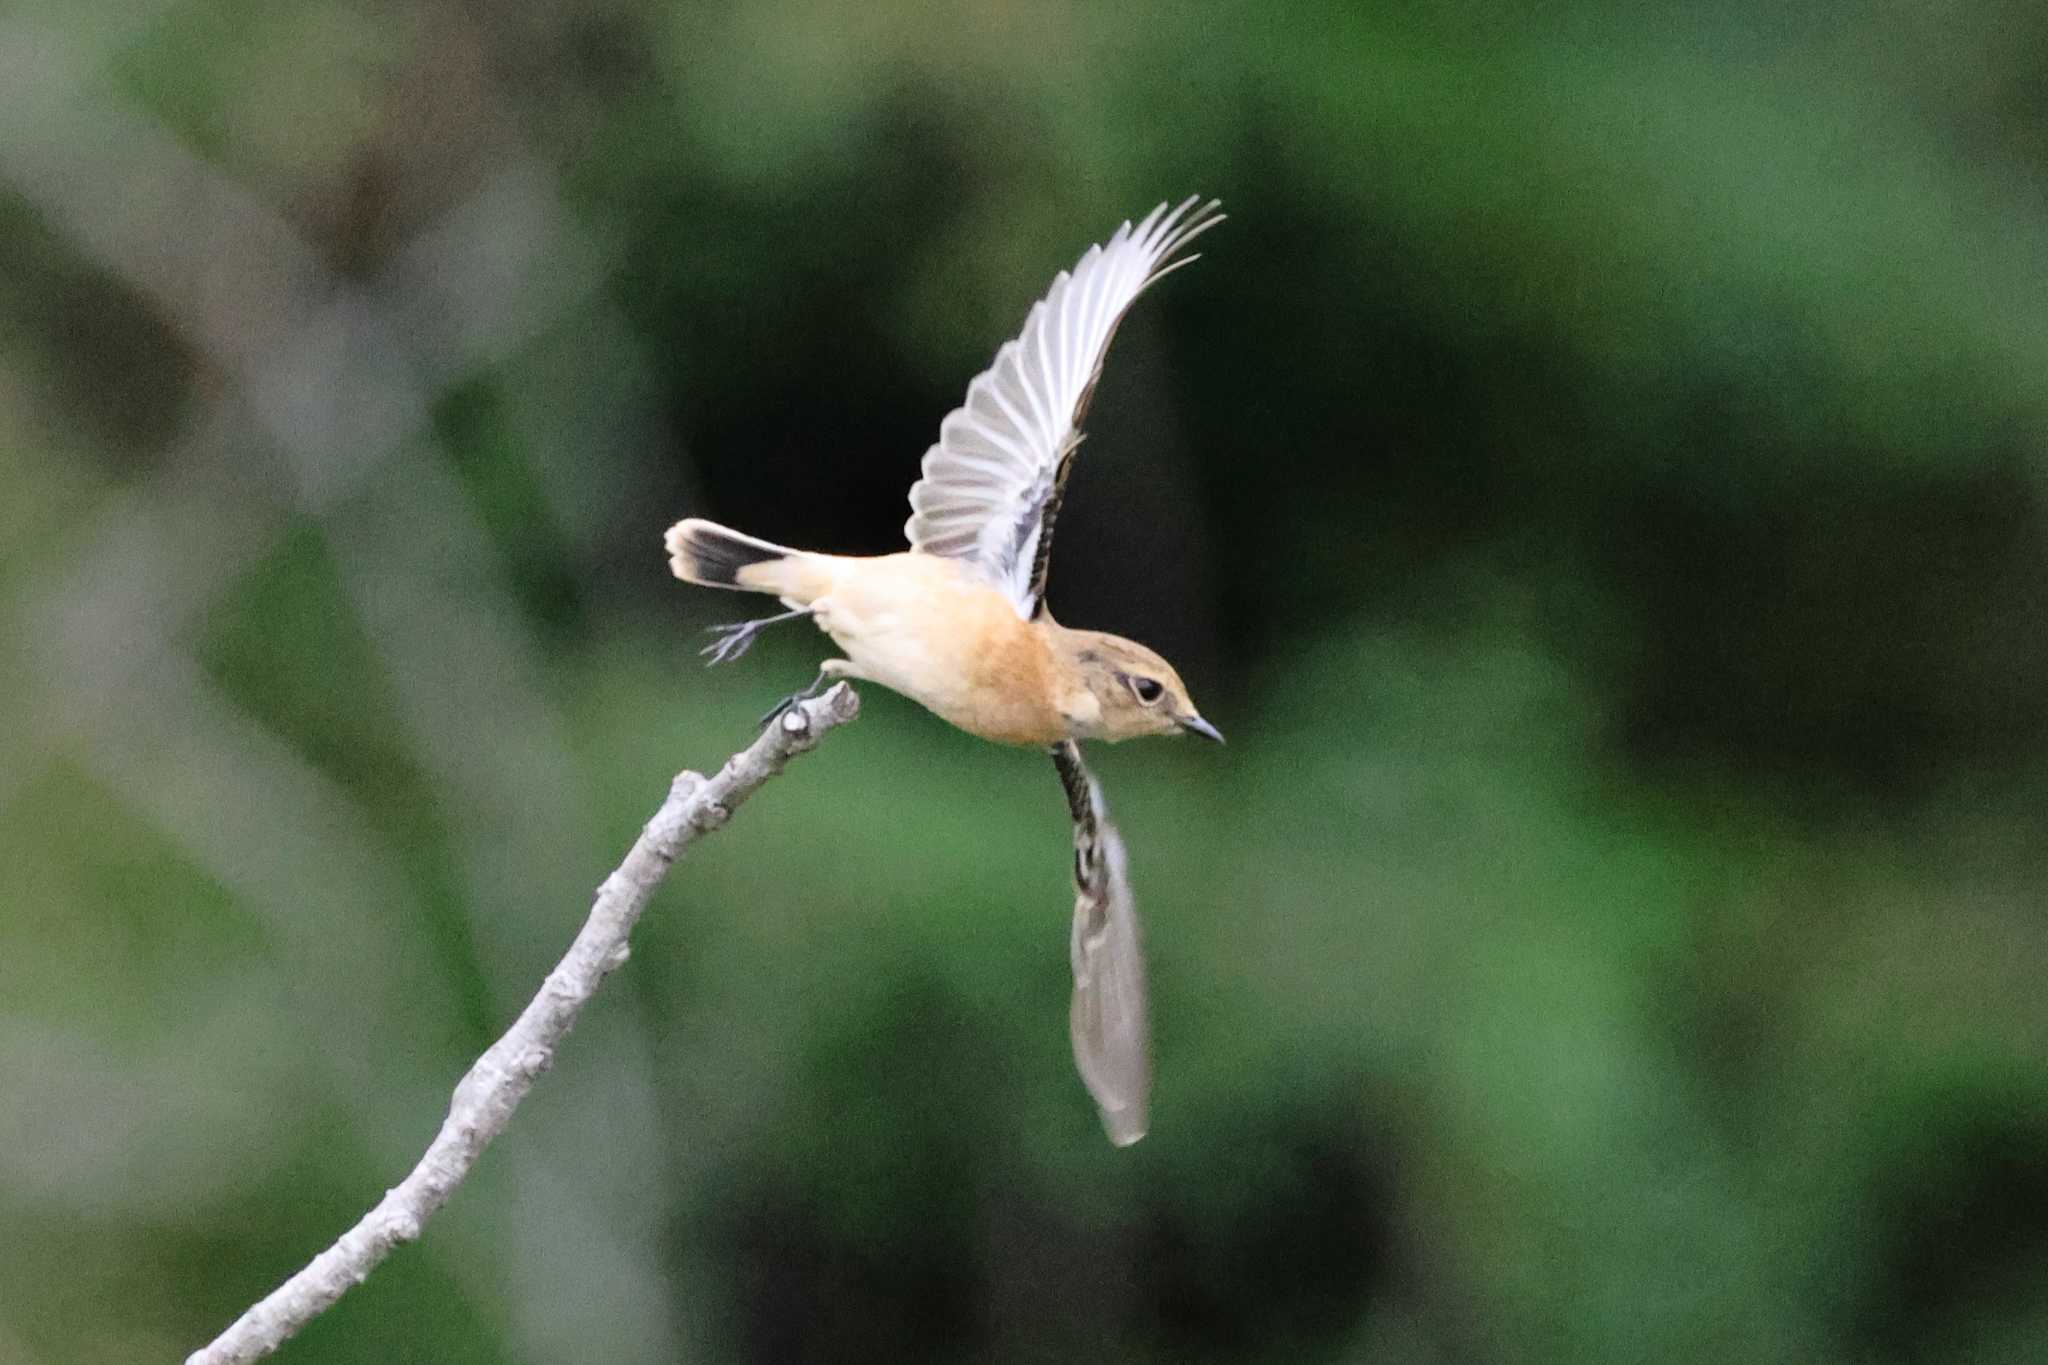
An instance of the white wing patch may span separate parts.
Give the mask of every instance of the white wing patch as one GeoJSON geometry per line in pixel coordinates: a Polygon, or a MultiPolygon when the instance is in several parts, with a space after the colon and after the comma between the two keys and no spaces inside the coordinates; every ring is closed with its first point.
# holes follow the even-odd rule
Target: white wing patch
{"type": "Polygon", "coordinates": [[[1038,606],[1041,538],[1047,536],[1046,511],[1058,494],[1063,464],[1080,440],[1079,427],[1119,320],[1148,285],[1198,257],[1177,255],[1198,235],[1222,220],[1219,203],[1191,198],[1171,209],[1163,202],[1135,226],[1126,221],[1106,243],[1090,247],[1071,272],[1059,272],[1044,298],[1034,305],[1019,336],[1001,346],[992,365],[970,383],[965,402],[942,421],[939,440],[924,455],[921,480],[911,490],[907,539],[916,551],[965,559],[1028,619],[1038,606]]]}

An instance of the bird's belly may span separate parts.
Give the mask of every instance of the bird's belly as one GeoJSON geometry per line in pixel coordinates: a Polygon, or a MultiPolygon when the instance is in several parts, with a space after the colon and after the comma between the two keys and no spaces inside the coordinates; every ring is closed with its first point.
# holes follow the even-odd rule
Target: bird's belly
{"type": "Polygon", "coordinates": [[[1065,737],[1065,727],[1046,694],[1039,642],[1003,599],[989,590],[987,603],[978,599],[984,590],[895,592],[886,583],[854,585],[817,602],[817,624],[841,647],[857,676],[881,684],[911,698],[958,728],[990,741],[1013,744],[1048,744],[1065,737]]]}
{"type": "Polygon", "coordinates": [[[929,706],[949,690],[944,684],[954,671],[950,651],[940,648],[920,629],[893,614],[858,619],[850,624],[836,615],[826,629],[862,677],[889,687],[929,706]]]}

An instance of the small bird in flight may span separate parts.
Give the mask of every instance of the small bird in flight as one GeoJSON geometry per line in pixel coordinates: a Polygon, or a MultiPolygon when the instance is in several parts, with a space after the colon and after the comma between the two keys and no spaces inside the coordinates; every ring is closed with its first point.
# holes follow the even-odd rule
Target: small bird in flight
{"type": "Polygon", "coordinates": [[[946,417],[910,494],[909,551],[869,558],[790,550],[694,517],[678,522],[665,534],[672,570],[687,583],[777,595],[789,611],[720,628],[707,652],[715,665],[741,655],[767,625],[808,616],[847,656],[826,661],[810,688],[787,699],[768,719],[839,677],[873,681],[904,694],[964,731],[998,743],[1047,747],[1058,770],[1074,824],[1076,902],[1070,949],[1074,986],[1070,1023],[1075,1060],[1114,1144],[1127,1146],[1146,1132],[1150,1067],[1143,960],[1122,839],[1107,817],[1100,788],[1083,763],[1077,741],[1188,733],[1221,742],[1222,735],[1198,713],[1175,669],[1153,651],[1126,638],[1058,625],[1044,602],[1052,533],[1086,413],[1118,322],[1147,286],[1198,257],[1182,253],[1191,240],[1223,220],[1219,203],[1191,198],[1171,209],[1162,203],[1135,226],[1128,222],[1059,275],[991,365],[970,383],[964,404],[946,417]]]}

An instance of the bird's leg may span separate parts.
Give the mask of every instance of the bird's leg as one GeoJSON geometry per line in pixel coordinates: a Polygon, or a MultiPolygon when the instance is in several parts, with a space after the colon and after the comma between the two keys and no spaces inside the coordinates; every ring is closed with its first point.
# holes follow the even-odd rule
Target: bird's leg
{"type": "Polygon", "coordinates": [[[713,643],[703,648],[699,653],[710,656],[708,666],[715,666],[735,659],[744,654],[761,631],[774,624],[810,615],[813,608],[807,606],[765,618],[709,627],[709,631],[716,636],[713,643]]]}
{"type": "Polygon", "coordinates": [[[807,687],[782,699],[775,707],[761,717],[760,724],[764,727],[771,724],[799,703],[819,695],[829,682],[844,675],[845,660],[827,660],[820,668],[818,675],[807,687]]]}

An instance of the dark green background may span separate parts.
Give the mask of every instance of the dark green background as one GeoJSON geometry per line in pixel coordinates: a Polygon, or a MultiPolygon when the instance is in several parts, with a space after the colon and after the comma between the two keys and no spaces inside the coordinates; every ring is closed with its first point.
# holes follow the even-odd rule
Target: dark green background
{"type": "Polygon", "coordinates": [[[1106,6],[34,0],[0,13],[0,517],[0,1360],[51,1363],[178,1359],[332,1238],[402,1175],[443,1116],[448,1088],[536,986],[675,769],[719,763],[826,647],[800,627],[707,674],[700,629],[751,607],[668,579],[659,533],[686,512],[823,550],[888,551],[936,424],[1062,265],[1161,198],[1217,194],[1232,216],[1122,330],[1060,530],[1051,600],[1065,622],[1132,633],[1172,657],[1231,745],[1137,744],[1094,757],[1128,839],[1152,957],[1159,1077],[1152,1135],[1127,1153],[1106,1144],[1066,1055],[1067,823],[1044,757],[978,745],[888,693],[679,867],[557,1067],[429,1232],[284,1352],[286,1361],[2025,1361],[2048,1354],[2047,748],[2048,16],[2023,4],[1106,6]]]}

